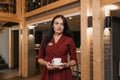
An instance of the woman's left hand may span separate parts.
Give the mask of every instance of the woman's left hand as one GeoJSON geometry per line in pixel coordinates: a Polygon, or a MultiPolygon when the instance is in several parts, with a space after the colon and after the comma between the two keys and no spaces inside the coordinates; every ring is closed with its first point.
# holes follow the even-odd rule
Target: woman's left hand
{"type": "Polygon", "coordinates": [[[61,70],[67,67],[67,63],[62,63],[62,65],[58,66],[54,66],[55,69],[57,69],[61,70]]]}

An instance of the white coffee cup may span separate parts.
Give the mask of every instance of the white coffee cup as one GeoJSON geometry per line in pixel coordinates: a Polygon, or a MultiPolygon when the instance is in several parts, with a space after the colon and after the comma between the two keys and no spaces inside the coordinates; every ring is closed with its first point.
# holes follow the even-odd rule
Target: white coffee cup
{"type": "Polygon", "coordinates": [[[53,58],[52,60],[52,64],[55,65],[60,65],[61,63],[61,58],[53,58]]]}

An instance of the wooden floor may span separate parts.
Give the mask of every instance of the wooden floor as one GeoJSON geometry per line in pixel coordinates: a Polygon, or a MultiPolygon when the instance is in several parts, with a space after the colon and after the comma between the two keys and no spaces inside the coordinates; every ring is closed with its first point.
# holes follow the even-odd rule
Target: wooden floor
{"type": "MultiPolygon", "coordinates": [[[[21,78],[22,77],[16,76],[17,77],[9,78],[9,79],[5,79],[5,80],[39,80],[40,75],[35,75],[35,76],[32,76],[27,78],[21,78]]],[[[4,79],[3,80],[4,80],[4,79]]]]}
{"type": "Polygon", "coordinates": [[[0,70],[0,80],[39,80],[40,74],[28,77],[29,78],[24,78],[24,79],[19,76],[18,71],[17,69],[2,69],[4,70],[0,70]]]}
{"type": "MultiPolygon", "coordinates": [[[[4,70],[0,70],[0,80],[40,80],[40,74],[37,74],[33,76],[31,76],[27,78],[21,78],[18,73],[18,69],[2,69],[4,70]]],[[[79,78],[73,77],[74,79],[72,80],[82,80],[79,78]]]]}

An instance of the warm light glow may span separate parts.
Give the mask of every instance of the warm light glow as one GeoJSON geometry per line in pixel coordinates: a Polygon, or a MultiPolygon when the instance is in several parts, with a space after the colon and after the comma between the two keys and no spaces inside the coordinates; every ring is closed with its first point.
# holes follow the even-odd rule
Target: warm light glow
{"type": "Polygon", "coordinates": [[[20,36],[21,41],[23,36],[21,33],[20,36]]]}
{"type": "Polygon", "coordinates": [[[72,18],[70,15],[69,19],[71,20],[72,18]]]}
{"type": "Polygon", "coordinates": [[[91,33],[92,33],[93,29],[91,26],[89,29],[88,27],[88,32],[91,33]]]}
{"type": "Polygon", "coordinates": [[[88,16],[92,16],[92,12],[88,12],[87,15],[88,16]]]}
{"type": "Polygon", "coordinates": [[[105,36],[109,36],[110,35],[110,31],[109,28],[105,28],[104,30],[104,34],[105,36]]]}
{"type": "Polygon", "coordinates": [[[93,28],[91,27],[87,29],[87,35],[91,38],[89,39],[93,39],[93,28]]]}
{"type": "Polygon", "coordinates": [[[109,5],[105,6],[105,8],[111,10],[115,10],[119,8],[118,6],[114,5],[109,5]]]}
{"type": "Polygon", "coordinates": [[[35,2],[35,0],[31,1],[34,2],[35,2]]]}
{"type": "Polygon", "coordinates": [[[110,16],[110,10],[106,8],[105,9],[105,16],[110,16]]]}
{"type": "Polygon", "coordinates": [[[47,22],[44,22],[44,24],[47,24],[47,22]]]}
{"type": "Polygon", "coordinates": [[[118,6],[114,5],[108,5],[106,6],[105,7],[105,16],[110,16],[110,10],[115,10],[119,8],[118,6]]]}
{"type": "Polygon", "coordinates": [[[29,34],[29,39],[35,38],[34,37],[34,35],[33,34],[29,34]]]}
{"type": "Polygon", "coordinates": [[[35,26],[31,25],[27,27],[30,29],[34,29],[35,26]]]}

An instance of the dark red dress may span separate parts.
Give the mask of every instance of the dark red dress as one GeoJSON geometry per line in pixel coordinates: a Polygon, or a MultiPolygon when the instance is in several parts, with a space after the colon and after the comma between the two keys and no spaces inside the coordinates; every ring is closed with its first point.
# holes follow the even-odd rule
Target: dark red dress
{"type": "MultiPolygon", "coordinates": [[[[62,62],[67,62],[68,60],[68,53],[70,56],[70,60],[74,60],[77,61],[76,54],[76,49],[75,44],[73,39],[64,35],[63,34],[57,43],[55,43],[54,38],[52,38],[50,44],[49,42],[46,48],[46,54],[45,59],[47,62],[51,62],[53,58],[60,57],[58,58],[62,58],[62,62]]],[[[41,75],[40,78],[40,80],[72,80],[72,75],[71,68],[67,68],[60,70],[48,70],[44,65],[44,69],[43,67],[41,75]]],[[[43,46],[43,42],[42,41],[38,56],[38,58],[44,58],[44,55],[42,47],[43,46]]]]}

